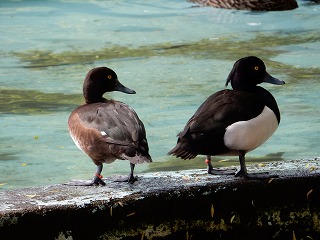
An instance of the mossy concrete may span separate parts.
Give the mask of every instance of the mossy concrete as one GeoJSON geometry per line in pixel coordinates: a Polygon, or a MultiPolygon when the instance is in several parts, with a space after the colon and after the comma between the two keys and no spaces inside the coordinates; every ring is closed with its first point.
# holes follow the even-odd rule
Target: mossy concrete
{"type": "Polygon", "coordinates": [[[248,167],[249,172],[266,170],[279,175],[279,178],[263,180],[248,180],[236,178],[232,176],[215,176],[207,175],[205,170],[192,170],[172,172],[164,172],[141,174],[138,181],[133,184],[109,182],[106,187],[77,187],[62,185],[56,185],[4,191],[0,192],[0,239],[159,239],[320,239],[320,164],[318,158],[305,160],[274,162],[266,164],[253,164],[248,167]]]}

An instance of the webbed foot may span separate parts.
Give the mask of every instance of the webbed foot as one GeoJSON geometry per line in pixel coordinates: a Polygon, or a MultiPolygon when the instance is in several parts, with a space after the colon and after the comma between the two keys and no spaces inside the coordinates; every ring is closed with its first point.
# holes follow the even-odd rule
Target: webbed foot
{"type": "Polygon", "coordinates": [[[96,181],[94,179],[92,180],[71,180],[71,181],[67,183],[63,183],[63,185],[74,186],[96,186],[100,185],[104,186],[107,184],[101,179],[100,179],[96,181]]]}
{"type": "Polygon", "coordinates": [[[93,181],[92,179],[93,185],[100,185],[105,186],[106,184],[103,180],[103,176],[99,174],[96,174],[93,179],[93,181]]]}
{"type": "Polygon", "coordinates": [[[103,176],[99,174],[97,172],[92,180],[71,180],[70,182],[66,183],[62,184],[64,185],[73,186],[95,186],[100,185],[105,186],[106,184],[103,180],[103,176]]]}
{"type": "Polygon", "coordinates": [[[133,183],[138,180],[138,178],[133,176],[133,175],[130,174],[129,176],[124,176],[120,175],[116,176],[112,176],[110,179],[115,182],[127,182],[132,184],[133,183]]]}
{"type": "Polygon", "coordinates": [[[213,168],[211,161],[210,157],[209,159],[208,157],[205,161],[205,162],[207,165],[207,170],[208,174],[217,175],[234,175],[236,170],[235,168],[231,169],[227,169],[213,168]]]}
{"type": "Polygon", "coordinates": [[[272,175],[267,172],[252,173],[248,173],[247,170],[245,163],[245,151],[239,151],[239,157],[240,165],[240,169],[236,172],[235,177],[242,177],[246,179],[255,179],[260,180],[273,178],[277,178],[279,176],[275,175],[272,175]]]}
{"type": "Polygon", "coordinates": [[[270,174],[269,173],[269,172],[250,173],[245,172],[240,169],[240,170],[236,172],[235,177],[242,177],[246,179],[255,179],[259,180],[260,178],[260,180],[274,178],[278,178],[278,175],[270,174]]]}
{"type": "Polygon", "coordinates": [[[235,169],[225,169],[215,168],[209,169],[208,167],[208,174],[217,175],[234,175],[235,173],[235,169]]]}

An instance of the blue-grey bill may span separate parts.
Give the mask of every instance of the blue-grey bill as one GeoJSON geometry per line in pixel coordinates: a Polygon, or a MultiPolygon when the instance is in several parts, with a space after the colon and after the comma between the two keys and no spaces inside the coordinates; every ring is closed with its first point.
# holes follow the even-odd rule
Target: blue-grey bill
{"type": "Polygon", "coordinates": [[[272,83],[270,84],[282,85],[286,83],[282,80],[272,77],[270,74],[266,73],[266,75],[264,79],[263,78],[263,82],[272,83]]]}

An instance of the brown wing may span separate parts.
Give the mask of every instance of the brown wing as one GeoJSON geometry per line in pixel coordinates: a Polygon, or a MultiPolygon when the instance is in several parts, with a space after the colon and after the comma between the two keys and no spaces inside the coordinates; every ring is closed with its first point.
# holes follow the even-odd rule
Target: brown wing
{"type": "Polygon", "coordinates": [[[144,125],[138,117],[134,110],[125,104],[120,102],[112,101],[105,103],[99,103],[89,104],[82,106],[81,113],[84,113],[79,115],[83,125],[90,129],[94,129],[100,132],[106,141],[123,145],[131,145],[136,142],[140,139],[146,137],[144,125]]]}
{"type": "Polygon", "coordinates": [[[143,124],[134,110],[125,104],[117,101],[108,101],[103,103],[99,103],[87,104],[80,107],[78,114],[83,126],[95,132],[96,137],[99,136],[96,140],[96,144],[101,146],[104,141],[107,145],[108,151],[119,158],[131,160],[134,163],[147,161],[150,162],[151,158],[148,153],[149,149],[146,137],[146,132],[143,124]]]}

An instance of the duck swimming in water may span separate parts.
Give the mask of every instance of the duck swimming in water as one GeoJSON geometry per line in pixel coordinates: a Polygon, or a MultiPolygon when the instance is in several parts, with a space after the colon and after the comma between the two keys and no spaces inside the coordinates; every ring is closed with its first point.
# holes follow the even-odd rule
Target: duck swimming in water
{"type": "Polygon", "coordinates": [[[268,90],[256,85],[265,82],[281,85],[285,83],[284,81],[277,79],[268,74],[264,62],[260,59],[253,56],[249,56],[236,61],[226,81],[226,87],[230,82],[233,90],[226,89],[219,91],[208,98],[188,121],[183,131],[178,134],[178,140],[176,146],[168,153],[183,159],[190,159],[195,158],[198,154],[207,155],[208,174],[230,174],[230,171],[224,171],[221,169],[214,169],[211,163],[211,156],[222,155],[239,155],[240,169],[236,172],[235,176],[250,178],[266,178],[271,176],[267,173],[248,173],[245,164],[245,154],[253,150],[263,144],[276,130],[280,122],[280,113],[275,99],[268,90]]]}
{"type": "Polygon", "coordinates": [[[234,9],[241,10],[262,11],[275,11],[292,10],[299,7],[296,0],[260,0],[262,1],[256,0],[187,0],[194,3],[198,3],[203,6],[210,6],[218,8],[234,9]]]}
{"type": "Polygon", "coordinates": [[[103,163],[110,163],[118,159],[125,160],[129,160],[131,168],[130,176],[124,179],[132,183],[136,180],[133,175],[135,164],[147,162],[153,162],[148,152],[149,150],[146,135],[145,127],[134,110],[124,103],[103,98],[104,93],[112,91],[118,91],[129,94],[135,94],[135,91],[123,86],[118,80],[116,73],[112,70],[106,67],[98,67],[89,71],[84,81],[83,92],[85,103],[74,110],[69,117],[68,124],[70,134],[73,140],[80,150],[87,154],[97,166],[97,171],[92,181],[88,182],[74,181],[67,185],[105,185],[101,175],[103,163]]]}

